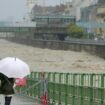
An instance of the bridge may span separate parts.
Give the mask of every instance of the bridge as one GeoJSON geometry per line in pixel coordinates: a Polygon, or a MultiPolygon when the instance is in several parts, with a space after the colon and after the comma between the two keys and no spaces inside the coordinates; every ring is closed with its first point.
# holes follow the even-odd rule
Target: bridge
{"type": "MultiPolygon", "coordinates": [[[[105,74],[87,73],[61,73],[53,72],[55,73],[49,72],[45,72],[44,74],[44,78],[41,78],[41,74],[43,73],[37,72],[32,72],[30,76],[27,77],[27,84],[25,87],[21,87],[17,88],[18,93],[14,97],[11,105],[104,105],[105,103],[105,74]],[[42,96],[47,96],[45,97],[40,97],[42,96]]],[[[3,103],[3,97],[0,97],[0,102],[3,103]]],[[[1,105],[3,105],[2,103],[1,105]]]]}
{"type": "Polygon", "coordinates": [[[28,32],[36,34],[64,34],[66,33],[65,29],[66,30],[67,25],[71,23],[75,23],[75,18],[74,16],[64,15],[35,15],[32,20],[33,21],[27,22],[24,21],[20,22],[15,22],[1,21],[0,24],[0,32],[20,32],[18,33],[28,32]]]}
{"type": "Polygon", "coordinates": [[[4,21],[0,21],[0,32],[25,32],[34,31],[34,29],[36,26],[36,22],[14,22],[4,21]]]}
{"type": "MultiPolygon", "coordinates": [[[[71,23],[75,23],[75,18],[74,16],[64,15],[35,15],[32,19],[32,21],[31,22],[27,22],[23,21],[24,22],[2,22],[1,20],[0,25],[0,31],[1,33],[15,33],[15,37],[23,37],[34,38],[47,39],[51,39],[53,37],[57,37],[57,39],[64,40],[65,36],[67,36],[67,32],[66,29],[67,25],[71,23]]],[[[14,35],[11,35],[9,34],[9,36],[14,37],[14,35]]]]}
{"type": "Polygon", "coordinates": [[[20,37],[24,38],[22,37],[27,38],[27,37],[30,38],[39,38],[37,37],[42,38],[47,38],[48,36],[48,39],[51,35],[53,38],[53,36],[57,37],[56,36],[61,39],[60,37],[64,36],[64,38],[67,34],[66,29],[67,25],[59,24],[60,25],[56,24],[52,24],[54,25],[48,24],[36,24],[36,22],[0,22],[0,36],[4,37],[6,36],[11,37],[20,37]],[[47,35],[46,36],[46,37],[43,36],[47,35]],[[4,34],[5,32],[5,35],[4,34]]]}
{"type": "MultiPolygon", "coordinates": [[[[48,40],[51,36],[51,38],[54,36],[59,38],[57,39],[63,40],[66,35],[67,37],[67,21],[68,23],[73,22],[75,22],[75,18],[74,17],[70,17],[60,16],[56,17],[52,16],[53,17],[49,16],[37,16],[35,17],[36,21],[42,20],[41,21],[40,23],[36,23],[35,21],[33,22],[0,22],[0,33],[15,33],[15,36],[21,37],[35,38],[39,38],[38,37],[43,39],[47,38],[48,40]],[[52,23],[56,20],[61,20],[59,21],[63,23],[62,24],[52,23]],[[45,22],[47,23],[44,23],[43,24],[43,19],[44,21],[45,22]],[[46,21],[45,20],[46,19],[46,21]]],[[[76,22],[76,24],[80,26],[88,29],[95,28],[105,28],[105,23],[91,22],[76,22]]],[[[14,35],[10,34],[12,35],[10,35],[8,36],[14,37],[14,35]]]]}

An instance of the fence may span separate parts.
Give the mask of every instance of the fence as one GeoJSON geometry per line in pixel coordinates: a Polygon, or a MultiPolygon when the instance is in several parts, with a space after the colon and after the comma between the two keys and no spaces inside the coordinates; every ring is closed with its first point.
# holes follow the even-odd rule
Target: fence
{"type": "MultiPolygon", "coordinates": [[[[48,72],[50,73],[45,73],[45,78],[49,79],[48,80],[48,99],[50,104],[53,105],[105,105],[105,74],[91,74],[69,73],[52,73],[48,72]]],[[[37,84],[37,86],[33,86],[39,81],[40,76],[40,72],[32,72],[30,76],[29,77],[28,82],[26,87],[20,89],[22,90],[20,91],[27,90],[25,94],[26,95],[30,96],[36,99],[38,99],[40,98],[40,94],[41,90],[40,84],[37,84]],[[30,88],[31,86],[31,89],[27,89],[30,88]]]]}

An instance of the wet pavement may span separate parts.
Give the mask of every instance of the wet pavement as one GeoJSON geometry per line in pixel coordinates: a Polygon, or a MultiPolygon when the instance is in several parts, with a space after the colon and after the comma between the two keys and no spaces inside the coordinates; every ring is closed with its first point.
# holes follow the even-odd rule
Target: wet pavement
{"type": "MultiPolygon", "coordinates": [[[[12,99],[11,105],[41,105],[33,99],[31,98],[22,96],[14,95],[12,99]]],[[[0,105],[4,105],[4,96],[0,95],[0,105]]]]}

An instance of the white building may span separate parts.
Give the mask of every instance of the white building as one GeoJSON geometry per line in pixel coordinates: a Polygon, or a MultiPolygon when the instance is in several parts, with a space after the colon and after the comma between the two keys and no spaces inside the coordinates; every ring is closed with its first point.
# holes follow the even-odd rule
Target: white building
{"type": "Polygon", "coordinates": [[[88,6],[96,4],[98,1],[99,0],[72,0],[72,2],[68,2],[66,3],[67,5],[67,11],[69,11],[69,14],[77,17],[76,18],[77,21],[80,20],[81,14],[80,13],[80,9],[85,7],[89,7],[88,6]]]}
{"type": "Polygon", "coordinates": [[[31,13],[31,11],[35,4],[36,6],[38,2],[38,0],[27,0],[26,3],[27,8],[28,12],[27,10],[27,16],[25,17],[26,19],[26,21],[30,21],[31,13]]]}
{"type": "Polygon", "coordinates": [[[27,0],[27,6],[29,13],[31,11],[35,4],[36,6],[38,2],[38,1],[39,0],[27,0]]]}

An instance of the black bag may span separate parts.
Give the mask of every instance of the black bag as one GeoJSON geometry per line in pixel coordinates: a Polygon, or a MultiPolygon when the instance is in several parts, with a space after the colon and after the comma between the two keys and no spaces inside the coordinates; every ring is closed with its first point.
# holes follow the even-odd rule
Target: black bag
{"type": "Polygon", "coordinates": [[[13,91],[13,87],[12,84],[5,83],[3,87],[3,91],[9,92],[13,91]]]}
{"type": "Polygon", "coordinates": [[[2,87],[1,85],[1,89],[2,93],[7,95],[14,94],[14,90],[13,86],[10,81],[6,78],[6,81],[2,87]]]}

